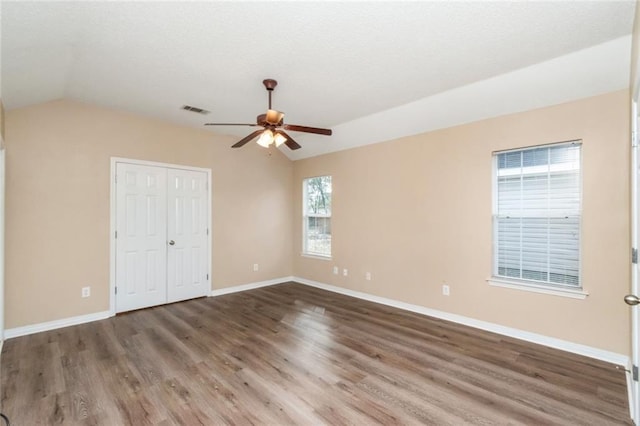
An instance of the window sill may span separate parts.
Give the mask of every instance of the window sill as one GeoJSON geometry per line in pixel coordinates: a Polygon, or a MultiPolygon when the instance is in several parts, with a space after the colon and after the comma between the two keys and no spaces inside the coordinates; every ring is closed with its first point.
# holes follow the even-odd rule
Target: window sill
{"type": "Polygon", "coordinates": [[[557,288],[534,283],[530,282],[493,277],[486,280],[488,283],[493,286],[546,294],[577,299],[584,299],[590,294],[582,289],[573,289],[557,288]]]}
{"type": "Polygon", "coordinates": [[[302,253],[301,252],[301,256],[304,257],[314,259],[329,261],[333,259],[332,258],[331,256],[322,255],[318,254],[302,253]]]}

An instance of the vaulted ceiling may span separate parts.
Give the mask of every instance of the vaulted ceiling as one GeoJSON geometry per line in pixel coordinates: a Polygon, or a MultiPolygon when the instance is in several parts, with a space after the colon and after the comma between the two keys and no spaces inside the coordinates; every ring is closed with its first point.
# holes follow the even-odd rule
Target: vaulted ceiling
{"type": "MultiPolygon", "coordinates": [[[[355,2],[1,2],[2,100],[8,110],[60,98],[68,98],[147,115],[198,128],[206,122],[251,122],[268,107],[262,80],[271,77],[280,81],[273,98],[273,107],[286,113],[285,122],[335,129],[332,137],[294,134],[303,147],[295,152],[282,148],[290,158],[297,159],[493,116],[599,94],[628,87],[631,38],[635,0],[621,1],[562,1],[540,2],[507,1],[355,2]],[[185,103],[211,111],[205,116],[181,110],[185,103]]],[[[227,127],[208,130],[241,136],[250,133],[246,127],[227,127]]]]}

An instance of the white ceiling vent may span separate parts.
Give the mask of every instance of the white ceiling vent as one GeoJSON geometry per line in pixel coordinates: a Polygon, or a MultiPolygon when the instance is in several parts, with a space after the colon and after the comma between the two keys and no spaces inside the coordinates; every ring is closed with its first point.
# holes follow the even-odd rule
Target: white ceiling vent
{"type": "Polygon", "coordinates": [[[192,112],[200,114],[205,115],[210,113],[210,111],[204,110],[204,109],[188,105],[184,105],[181,109],[192,112]]]}

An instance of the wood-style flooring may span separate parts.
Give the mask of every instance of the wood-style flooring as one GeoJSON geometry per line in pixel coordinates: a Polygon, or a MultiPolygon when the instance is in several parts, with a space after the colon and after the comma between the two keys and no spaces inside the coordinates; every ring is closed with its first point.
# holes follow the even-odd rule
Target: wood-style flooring
{"type": "Polygon", "coordinates": [[[51,425],[189,425],[252,424],[284,425],[341,424],[407,424],[460,425],[464,424],[589,425],[630,424],[624,372],[610,364],[298,284],[290,283],[212,298],[204,298],[122,314],[110,319],[7,340],[1,356],[2,409],[16,426],[51,425]]]}

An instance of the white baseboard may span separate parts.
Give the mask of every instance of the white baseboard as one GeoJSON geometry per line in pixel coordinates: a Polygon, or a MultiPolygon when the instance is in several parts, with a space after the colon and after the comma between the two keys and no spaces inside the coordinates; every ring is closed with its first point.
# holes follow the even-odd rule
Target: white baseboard
{"type": "MultiPolygon", "coordinates": [[[[407,303],[362,292],[347,289],[299,277],[290,276],[224,288],[211,291],[211,296],[217,296],[269,286],[291,281],[345,295],[441,319],[534,343],[601,360],[627,368],[630,362],[629,356],[563,340],[475,319],[407,303]]],[[[13,328],[5,330],[5,339],[17,337],[35,333],[104,319],[111,316],[109,310],[95,313],[37,324],[13,328]]]]}
{"type": "Polygon", "coordinates": [[[91,322],[108,318],[111,316],[109,310],[100,312],[73,317],[36,324],[30,325],[7,329],[5,331],[5,339],[13,338],[50,330],[91,322]]]}
{"type": "MultiPolygon", "coordinates": [[[[96,313],[73,317],[41,323],[13,328],[6,329],[4,335],[5,340],[13,338],[50,330],[76,325],[109,318],[113,315],[109,310],[96,313]]],[[[289,276],[270,280],[235,286],[211,291],[210,296],[215,296],[249,290],[253,289],[282,283],[292,281],[293,277],[289,276]]]]}
{"type": "Polygon", "coordinates": [[[258,288],[263,287],[279,284],[295,280],[293,276],[285,277],[279,278],[263,281],[234,286],[224,288],[215,290],[212,290],[210,296],[214,297],[232,293],[240,292],[258,288]]]}
{"type": "Polygon", "coordinates": [[[492,323],[424,307],[377,296],[362,292],[347,289],[293,276],[292,281],[330,291],[385,305],[437,318],[499,334],[585,356],[625,367],[629,365],[630,360],[629,356],[563,340],[492,323]]]}

